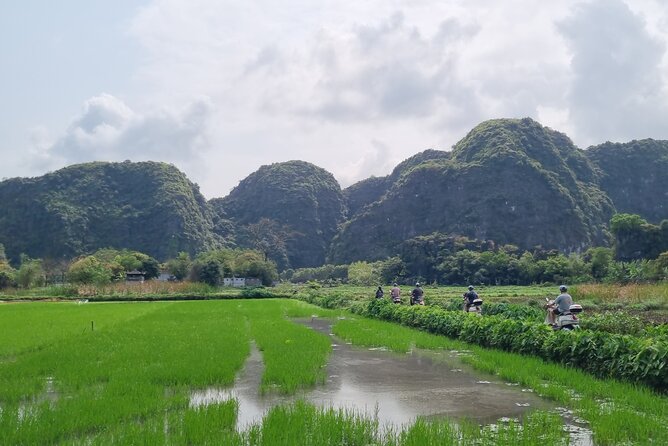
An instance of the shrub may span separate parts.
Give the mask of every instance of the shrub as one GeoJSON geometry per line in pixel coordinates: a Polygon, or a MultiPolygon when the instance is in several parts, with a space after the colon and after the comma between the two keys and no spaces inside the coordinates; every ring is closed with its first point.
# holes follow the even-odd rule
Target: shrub
{"type": "Polygon", "coordinates": [[[575,331],[555,331],[541,323],[506,318],[500,315],[479,317],[459,311],[447,311],[440,308],[396,305],[384,300],[374,300],[365,306],[353,306],[353,311],[366,316],[394,322],[488,347],[493,347],[519,353],[535,355],[546,359],[580,368],[600,377],[611,377],[645,384],[663,392],[668,389],[668,370],[665,366],[668,356],[668,341],[663,337],[647,338],[583,329],[575,331]]]}

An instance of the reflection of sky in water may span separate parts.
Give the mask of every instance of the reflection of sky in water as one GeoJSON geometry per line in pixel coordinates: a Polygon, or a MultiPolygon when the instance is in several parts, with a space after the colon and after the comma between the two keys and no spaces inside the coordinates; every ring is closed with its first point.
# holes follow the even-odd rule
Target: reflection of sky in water
{"type": "MultiPolygon", "coordinates": [[[[469,418],[484,422],[492,422],[502,417],[518,417],[531,408],[547,408],[547,404],[536,396],[498,383],[480,384],[480,380],[492,378],[474,374],[453,354],[446,352],[434,355],[420,354],[397,354],[383,351],[356,348],[343,344],[335,345],[327,368],[328,378],[326,384],[294,396],[285,396],[272,394],[260,395],[259,390],[263,368],[261,353],[253,346],[250,356],[233,389],[209,389],[193,393],[191,397],[191,406],[199,406],[233,398],[239,401],[239,415],[238,428],[243,429],[260,420],[269,409],[275,405],[302,399],[319,406],[352,409],[378,419],[380,425],[391,424],[397,426],[411,422],[418,416],[447,416],[455,418],[469,418]]],[[[329,321],[315,319],[308,324],[325,334],[329,334],[329,321]]]]}
{"type": "MultiPolygon", "coordinates": [[[[328,378],[326,384],[294,396],[270,394],[260,396],[259,391],[263,368],[262,355],[253,344],[247,363],[231,389],[211,389],[195,392],[191,395],[191,406],[205,405],[236,398],[239,405],[238,429],[243,430],[260,421],[273,406],[301,399],[322,407],[344,408],[377,419],[381,427],[399,427],[410,424],[419,416],[431,418],[447,417],[456,419],[467,418],[490,425],[501,419],[515,419],[532,409],[550,409],[550,405],[527,389],[523,389],[515,383],[500,383],[493,377],[475,372],[458,358],[465,352],[430,352],[398,354],[377,349],[365,349],[343,344],[333,344],[333,351],[327,367],[328,378]]],[[[574,422],[570,410],[563,413],[557,410],[564,418],[565,430],[569,432],[571,445],[589,446],[593,444],[591,431],[584,425],[574,422]]],[[[304,323],[325,334],[330,334],[329,321],[316,319],[304,323]]]]}

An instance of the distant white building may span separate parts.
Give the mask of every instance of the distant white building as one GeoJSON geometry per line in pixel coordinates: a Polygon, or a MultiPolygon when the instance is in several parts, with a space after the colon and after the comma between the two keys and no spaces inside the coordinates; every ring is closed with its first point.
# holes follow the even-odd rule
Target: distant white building
{"type": "Polygon", "coordinates": [[[223,278],[223,286],[239,287],[252,286],[259,286],[262,284],[260,279],[254,278],[241,278],[234,277],[230,278],[223,278]]]}
{"type": "Polygon", "coordinates": [[[233,278],[224,278],[223,281],[223,285],[226,286],[238,287],[242,287],[246,286],[246,280],[247,279],[243,278],[231,277],[233,278]]]}

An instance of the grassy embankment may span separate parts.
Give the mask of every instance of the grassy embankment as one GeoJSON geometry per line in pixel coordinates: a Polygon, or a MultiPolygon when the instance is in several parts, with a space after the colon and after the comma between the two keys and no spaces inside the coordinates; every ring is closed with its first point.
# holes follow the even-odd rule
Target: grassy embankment
{"type": "MultiPolygon", "coordinates": [[[[63,285],[33,288],[29,289],[6,289],[0,292],[0,300],[11,301],[69,300],[87,299],[91,301],[109,301],[184,300],[221,299],[243,297],[254,297],[251,295],[243,296],[244,293],[249,294],[249,290],[227,287],[214,287],[206,284],[194,282],[165,282],[152,280],[141,283],[131,283],[121,282],[101,286],[87,285],[63,285]]],[[[260,289],[254,294],[261,294],[260,289]]]]}
{"type": "MultiPolygon", "coordinates": [[[[569,291],[576,302],[581,304],[585,310],[583,317],[599,314],[620,313],[637,317],[648,323],[668,323],[668,282],[655,284],[630,284],[626,285],[606,284],[582,284],[570,287],[569,291]]],[[[342,286],[334,287],[310,288],[308,286],[282,285],[276,288],[281,295],[291,295],[330,308],[349,308],[358,303],[365,303],[373,299],[375,287],[342,286]]],[[[559,293],[556,286],[476,286],[476,290],[485,303],[485,308],[501,303],[526,307],[541,318],[545,298],[554,298],[559,293]]],[[[437,306],[448,309],[461,308],[462,293],[466,291],[466,287],[438,286],[425,286],[425,303],[429,306],[437,306]]],[[[403,301],[407,304],[412,286],[401,286],[403,301]]],[[[385,287],[386,296],[389,297],[390,287],[385,287]]]]}
{"type": "MultiPolygon", "coordinates": [[[[141,284],[131,283],[117,283],[104,286],[52,286],[43,288],[8,290],[0,291],[0,300],[59,300],[88,299],[92,301],[182,300],[279,297],[291,297],[310,293],[317,295],[321,302],[330,307],[347,307],[357,302],[366,302],[374,296],[376,287],[346,285],[334,287],[320,287],[312,288],[308,285],[282,284],[273,288],[244,289],[213,287],[201,283],[149,281],[141,284]]],[[[582,284],[571,287],[570,291],[576,301],[585,307],[585,315],[612,312],[623,312],[653,323],[668,323],[668,283],[619,285],[611,284],[582,284]]],[[[536,309],[540,309],[547,297],[554,298],[558,293],[555,285],[541,286],[482,286],[475,288],[486,303],[505,303],[521,305],[536,309]]],[[[466,287],[452,286],[425,286],[425,304],[451,308],[461,304],[461,296],[466,287]]],[[[402,288],[405,303],[412,287],[405,284],[402,288]]],[[[385,292],[389,296],[390,286],[385,286],[385,292]]]]}

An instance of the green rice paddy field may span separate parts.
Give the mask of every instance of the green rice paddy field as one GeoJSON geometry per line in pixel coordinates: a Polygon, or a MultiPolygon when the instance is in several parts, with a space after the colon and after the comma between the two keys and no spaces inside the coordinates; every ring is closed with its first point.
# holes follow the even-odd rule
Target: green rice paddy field
{"type": "Polygon", "coordinates": [[[290,320],[299,317],[330,317],[336,322],[332,330],[339,337],[359,346],[383,346],[399,352],[414,348],[434,350],[471,350],[464,360],[477,369],[532,389],[586,421],[593,434],[594,444],[668,444],[668,397],[639,385],[595,378],[585,373],[530,357],[483,348],[390,323],[369,319],[339,310],[327,310],[299,301],[280,299],[177,302],[89,303],[80,305],[70,302],[0,304],[0,445],[105,445],[109,444],[234,445],[534,445],[569,444],[558,413],[537,410],[518,422],[482,426],[468,421],[416,419],[412,425],[384,430],[377,420],[351,410],[317,407],[301,402],[277,406],[251,427],[237,430],[238,402],[234,398],[194,408],[189,397],[196,390],[231,387],[250,352],[252,341],[261,352],[265,370],[258,392],[290,394],[324,383],[325,369],[332,347],[329,337],[290,320]]]}

